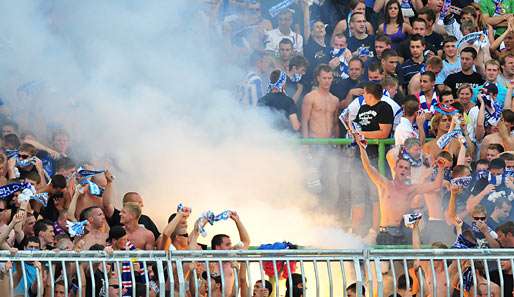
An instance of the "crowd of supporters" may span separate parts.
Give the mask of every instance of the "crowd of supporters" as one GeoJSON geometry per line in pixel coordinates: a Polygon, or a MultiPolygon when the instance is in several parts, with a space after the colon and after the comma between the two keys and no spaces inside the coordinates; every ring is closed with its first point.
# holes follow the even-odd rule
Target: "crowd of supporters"
{"type": "MultiPolygon", "coordinates": [[[[346,206],[347,230],[377,244],[440,248],[514,248],[514,145],[512,100],[514,83],[514,2],[510,0],[361,0],[338,1],[214,0],[205,3],[202,11],[211,25],[212,33],[217,34],[244,60],[247,74],[238,88],[238,98],[244,106],[267,108],[279,112],[275,127],[306,138],[354,138],[354,144],[342,147],[309,146],[307,160],[310,171],[306,187],[322,199],[346,206]],[[387,172],[378,172],[379,149],[366,140],[394,138],[394,143],[387,151],[387,172]],[[345,162],[334,161],[333,155],[342,156],[345,162]]],[[[232,220],[239,233],[240,243],[234,244],[229,236],[220,234],[213,237],[209,248],[216,250],[248,249],[250,238],[237,212],[228,211],[218,215],[207,214],[195,222],[188,222],[191,211],[187,206],[179,205],[162,231],[143,211],[143,197],[134,191],[123,195],[120,209],[115,207],[113,191],[116,181],[105,162],[86,159],[75,153],[66,129],[49,130],[50,139],[39,138],[26,127],[21,128],[2,109],[0,168],[0,248],[15,253],[20,250],[93,250],[108,253],[121,250],[191,250],[208,248],[197,241],[206,224],[221,220],[232,220]]],[[[152,296],[178,289],[168,278],[164,289],[156,285],[156,266],[150,265],[144,269],[137,263],[122,263],[122,267],[54,264],[52,279],[48,267],[39,262],[0,262],[0,283],[5,288],[9,283],[7,273],[12,270],[15,296],[23,295],[26,289],[34,297],[42,286],[45,295],[63,296],[66,289],[71,296],[122,296],[142,295],[149,286],[152,296]],[[103,280],[105,273],[109,276],[108,286],[103,280]]],[[[505,296],[513,296],[511,261],[491,267],[475,267],[477,273],[461,288],[455,278],[472,270],[470,263],[464,263],[458,272],[454,262],[447,267],[436,261],[434,269],[422,260],[408,264],[412,271],[422,270],[426,280],[436,279],[437,290],[470,293],[475,284],[481,292],[486,273],[496,285],[491,292],[498,297],[502,281],[505,296]],[[451,278],[448,284],[444,273],[449,269],[451,278]]],[[[189,284],[199,283],[201,297],[211,287],[212,295],[246,296],[248,281],[245,263],[222,262],[206,267],[200,264],[183,267],[189,284]]],[[[274,291],[269,281],[259,281],[254,285],[253,296],[268,296],[274,291]]],[[[404,274],[396,282],[399,296],[411,296],[418,292],[406,285],[404,274]]],[[[302,296],[302,275],[293,272],[292,296],[302,296]]],[[[356,284],[347,288],[348,296],[356,296],[356,284]]],[[[419,282],[416,274],[409,271],[411,285],[419,282]]],[[[426,283],[427,291],[435,288],[435,283],[426,283]]],[[[195,294],[191,286],[186,294],[195,294]]]]}

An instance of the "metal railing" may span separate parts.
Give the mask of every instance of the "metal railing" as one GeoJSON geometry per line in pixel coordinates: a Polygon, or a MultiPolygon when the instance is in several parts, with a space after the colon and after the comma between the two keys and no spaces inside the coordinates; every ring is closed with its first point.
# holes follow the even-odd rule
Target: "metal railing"
{"type": "MultiPolygon", "coordinates": [[[[381,174],[385,176],[386,174],[386,145],[395,145],[395,140],[391,138],[387,139],[367,139],[368,145],[378,145],[378,169],[381,174]]],[[[307,144],[312,145],[316,144],[335,145],[348,145],[352,143],[354,139],[342,138],[305,138],[301,139],[301,144],[307,144]]]]}
{"type": "Polygon", "coordinates": [[[20,252],[13,256],[5,252],[0,252],[0,280],[1,296],[55,296],[63,292],[65,296],[110,296],[252,296],[255,282],[266,279],[273,285],[269,296],[280,297],[334,296],[349,297],[346,288],[355,283],[355,296],[374,296],[381,297],[414,295],[419,296],[450,296],[457,290],[459,296],[511,296],[513,292],[503,292],[512,277],[512,272],[496,273],[491,270],[514,265],[514,249],[484,249],[392,250],[290,250],[268,251],[257,250],[249,251],[172,251],[170,255],[163,252],[116,252],[110,256],[102,252],[20,252]],[[12,269],[4,264],[8,262],[12,263],[12,269]]]}

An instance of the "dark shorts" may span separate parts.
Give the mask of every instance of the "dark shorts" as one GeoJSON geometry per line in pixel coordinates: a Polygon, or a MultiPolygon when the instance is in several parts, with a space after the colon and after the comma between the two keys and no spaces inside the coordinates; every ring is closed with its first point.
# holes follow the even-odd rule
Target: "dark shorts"
{"type": "Polygon", "coordinates": [[[407,245],[411,244],[411,233],[410,229],[405,228],[402,226],[397,227],[381,227],[376,240],[377,245],[407,245]]]}
{"type": "Polygon", "coordinates": [[[451,246],[455,242],[456,236],[454,232],[453,227],[449,225],[443,220],[428,220],[421,234],[422,243],[430,245],[435,242],[442,242],[449,246],[451,246]]]}

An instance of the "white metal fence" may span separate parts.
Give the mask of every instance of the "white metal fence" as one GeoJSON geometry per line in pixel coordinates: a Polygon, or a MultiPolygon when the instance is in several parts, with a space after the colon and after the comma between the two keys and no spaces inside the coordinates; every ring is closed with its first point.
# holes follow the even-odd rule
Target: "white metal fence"
{"type": "Polygon", "coordinates": [[[265,251],[175,251],[170,254],[163,252],[115,252],[112,256],[102,252],[18,252],[15,256],[5,252],[0,252],[0,296],[206,296],[254,296],[254,282],[264,279],[272,282],[272,291],[269,296],[279,297],[316,296],[335,296],[348,297],[346,289],[350,284],[355,284],[356,296],[407,296],[490,296],[507,297],[513,294],[507,291],[514,280],[510,266],[514,266],[514,250],[509,249],[495,250],[480,249],[460,250],[441,249],[437,250],[299,250],[265,251]]]}

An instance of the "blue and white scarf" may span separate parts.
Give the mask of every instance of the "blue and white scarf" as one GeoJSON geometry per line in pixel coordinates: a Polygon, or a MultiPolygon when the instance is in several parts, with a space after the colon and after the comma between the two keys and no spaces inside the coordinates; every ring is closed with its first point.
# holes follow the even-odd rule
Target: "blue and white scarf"
{"type": "Polygon", "coordinates": [[[487,34],[482,31],[478,32],[473,32],[468,34],[460,39],[455,47],[459,48],[465,44],[467,44],[466,43],[475,45],[475,43],[480,48],[487,44],[488,42],[487,34]]]}
{"type": "Polygon", "coordinates": [[[495,126],[497,125],[501,118],[503,110],[503,106],[502,106],[496,101],[491,100],[489,96],[485,96],[484,101],[485,106],[486,104],[485,111],[485,115],[484,113],[485,119],[484,126],[486,127],[495,126]]]}
{"type": "Polygon", "coordinates": [[[5,153],[7,158],[9,159],[14,157],[18,157],[19,151],[20,150],[14,149],[5,149],[5,153]]]}
{"type": "Polygon", "coordinates": [[[443,7],[440,13],[440,17],[438,17],[442,20],[444,20],[444,19],[448,14],[449,7],[451,6],[451,0],[445,0],[444,3],[443,7]]]}
{"type": "Polygon", "coordinates": [[[490,174],[488,170],[480,170],[475,173],[476,179],[488,179],[488,178],[490,174]]]}
{"type": "Polygon", "coordinates": [[[342,48],[338,49],[333,49],[330,51],[331,55],[331,58],[339,58],[340,64],[339,69],[339,73],[342,79],[345,79],[349,77],[348,72],[349,74],[349,67],[348,62],[344,56],[344,54],[346,50],[346,48],[342,48]]]}
{"type": "Polygon", "coordinates": [[[438,139],[436,143],[437,145],[440,149],[444,149],[453,139],[456,139],[463,134],[461,130],[456,128],[457,129],[455,129],[444,134],[438,139]]]}
{"type": "Polygon", "coordinates": [[[459,186],[465,188],[469,187],[471,184],[473,178],[471,177],[473,176],[462,176],[464,177],[460,177],[451,179],[450,183],[453,185],[459,186]]]}
{"type": "Polygon", "coordinates": [[[476,248],[477,246],[476,244],[469,241],[461,234],[459,234],[455,242],[452,246],[452,248],[461,249],[467,249],[476,248]]]}
{"type": "MultiPolygon", "coordinates": [[[[219,221],[226,220],[231,217],[230,216],[231,212],[232,211],[226,210],[221,213],[217,215],[215,215],[212,211],[208,211],[204,213],[203,213],[201,218],[205,219],[210,225],[214,225],[214,223],[219,221]]],[[[203,227],[199,226],[199,232],[204,238],[207,234],[203,227]]]]}
{"type": "MultiPolygon", "coordinates": [[[[449,181],[451,180],[451,172],[448,168],[444,168],[443,179],[449,181]]],[[[438,172],[438,167],[434,166],[432,170],[431,181],[434,181],[436,179],[438,172]]]]}
{"type": "Polygon", "coordinates": [[[285,0],[275,5],[268,10],[269,13],[272,18],[273,18],[279,14],[290,6],[296,1],[294,0],[285,0]]]}
{"type": "Polygon", "coordinates": [[[408,160],[411,165],[411,167],[413,167],[417,168],[422,166],[423,162],[422,158],[418,159],[413,158],[408,152],[405,148],[403,148],[401,154],[402,159],[408,160]]]}
{"type": "Polygon", "coordinates": [[[278,90],[279,92],[283,92],[283,89],[285,84],[287,80],[287,76],[286,76],[285,72],[281,71],[278,79],[275,83],[271,83],[271,81],[268,86],[268,92],[270,92],[274,90],[278,90]]]}
{"type": "Polygon", "coordinates": [[[79,184],[84,185],[89,185],[89,193],[95,196],[100,197],[103,195],[104,189],[100,187],[95,183],[88,179],[83,179],[79,181],[79,184]]]}
{"type": "Polygon", "coordinates": [[[9,198],[15,193],[19,191],[21,191],[25,189],[29,189],[33,187],[30,183],[24,183],[26,182],[22,183],[13,183],[5,185],[0,187],[0,199],[5,199],[9,198]]]}
{"type": "MultiPolygon", "coordinates": [[[[181,213],[185,211],[186,207],[184,206],[182,202],[180,202],[177,206],[177,213],[181,213]]],[[[192,209],[190,208],[189,209],[192,213],[192,209]]]]}
{"type": "Polygon", "coordinates": [[[86,220],[82,221],[75,222],[69,221],[67,221],[68,232],[70,236],[71,237],[80,236],[84,235],[85,231],[85,226],[86,226],[88,221],[86,220]]]}
{"type": "Polygon", "coordinates": [[[90,178],[96,175],[101,174],[105,172],[105,170],[89,170],[82,168],[84,167],[79,167],[77,170],[78,177],[79,176],[83,178],[90,178]]]}
{"type": "Polygon", "coordinates": [[[435,107],[439,102],[436,92],[434,91],[429,103],[423,91],[422,90],[419,94],[418,100],[419,100],[420,109],[424,111],[433,113],[435,107]]]}
{"type": "Polygon", "coordinates": [[[33,157],[25,159],[21,159],[18,155],[16,158],[16,167],[27,167],[35,164],[35,158],[33,157]]]}

